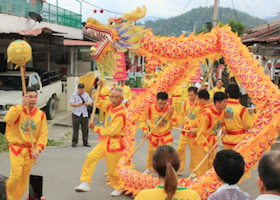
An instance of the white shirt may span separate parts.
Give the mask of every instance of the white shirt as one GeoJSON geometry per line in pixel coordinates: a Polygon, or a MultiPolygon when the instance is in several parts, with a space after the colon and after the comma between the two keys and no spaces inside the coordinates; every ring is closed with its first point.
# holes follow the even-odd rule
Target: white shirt
{"type": "MultiPolygon", "coordinates": [[[[82,114],[84,118],[89,116],[88,113],[86,105],[80,105],[82,106],[77,106],[73,107],[73,114],[77,115],[75,116],[81,116],[82,114]]],[[[69,102],[70,104],[73,103],[81,103],[83,102],[81,98],[78,94],[78,92],[74,92],[71,97],[69,102]]],[[[91,98],[90,97],[87,92],[85,92],[81,95],[85,102],[93,102],[91,98]]]]}
{"type": "Polygon", "coordinates": [[[225,183],[216,190],[216,192],[215,192],[208,197],[207,200],[251,200],[251,198],[249,194],[245,192],[242,191],[236,184],[234,185],[230,185],[226,183],[225,183]]]}
{"type": "Polygon", "coordinates": [[[198,82],[196,82],[194,86],[195,88],[196,86],[199,90],[201,88],[201,84],[198,82]]]}
{"type": "Polygon", "coordinates": [[[271,194],[263,194],[259,195],[256,199],[257,200],[280,200],[280,196],[271,194]]]}

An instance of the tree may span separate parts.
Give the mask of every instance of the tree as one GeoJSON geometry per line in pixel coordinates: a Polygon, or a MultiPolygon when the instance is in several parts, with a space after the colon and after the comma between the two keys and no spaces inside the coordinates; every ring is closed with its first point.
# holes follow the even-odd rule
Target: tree
{"type": "Polygon", "coordinates": [[[238,20],[239,21],[235,21],[235,20],[233,17],[230,21],[229,19],[229,26],[233,29],[231,30],[235,33],[236,32],[238,32],[238,35],[239,37],[243,35],[243,31],[245,27],[244,23],[242,23],[242,22],[238,20]]]}

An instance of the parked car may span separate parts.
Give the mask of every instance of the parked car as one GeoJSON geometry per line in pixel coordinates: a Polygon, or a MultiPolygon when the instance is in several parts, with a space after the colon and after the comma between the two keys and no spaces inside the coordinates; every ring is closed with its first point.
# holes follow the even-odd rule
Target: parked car
{"type": "MultiPolygon", "coordinates": [[[[25,76],[26,87],[34,87],[38,92],[38,101],[36,105],[39,109],[44,109],[47,117],[47,119],[53,119],[55,116],[56,106],[56,102],[62,92],[61,74],[60,70],[56,70],[47,72],[42,72],[41,70],[37,71],[30,71],[27,69],[25,76]]],[[[8,71],[0,73],[0,132],[4,133],[5,122],[4,118],[11,106],[21,103],[22,97],[22,84],[20,71],[8,71]]]]}

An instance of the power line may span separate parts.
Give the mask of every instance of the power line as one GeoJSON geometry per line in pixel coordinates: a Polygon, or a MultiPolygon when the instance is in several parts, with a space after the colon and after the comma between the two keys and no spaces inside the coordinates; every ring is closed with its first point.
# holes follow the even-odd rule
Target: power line
{"type": "Polygon", "coordinates": [[[237,15],[236,10],[234,8],[233,0],[232,1],[232,5],[235,16],[237,20],[238,21],[239,21],[237,15]]]}
{"type": "Polygon", "coordinates": [[[120,13],[116,12],[105,9],[91,3],[87,1],[83,0],[80,0],[83,2],[95,7],[101,9],[105,11],[119,15],[123,15],[120,13]]]}
{"type": "Polygon", "coordinates": [[[249,6],[248,5],[245,0],[243,0],[243,1],[247,7],[250,12],[251,12],[252,16],[256,16],[249,6]]]}
{"type": "Polygon", "coordinates": [[[188,1],[188,2],[184,7],[181,12],[182,13],[185,11],[191,1],[191,0],[188,1]]]}

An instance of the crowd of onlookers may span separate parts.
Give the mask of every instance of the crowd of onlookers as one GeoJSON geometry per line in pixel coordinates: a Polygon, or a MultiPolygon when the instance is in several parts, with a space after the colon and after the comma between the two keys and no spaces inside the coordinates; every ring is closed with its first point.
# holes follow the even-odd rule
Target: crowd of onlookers
{"type": "MultiPolygon", "coordinates": [[[[201,199],[196,191],[182,187],[178,185],[177,171],[180,165],[180,160],[177,152],[173,147],[166,145],[162,146],[158,147],[153,156],[152,164],[153,166],[153,171],[158,175],[160,184],[157,188],[143,190],[136,196],[135,200],[158,199],[165,199],[169,200],[176,199],[183,199],[196,200],[201,199]]],[[[239,153],[232,150],[223,150],[218,152],[213,163],[217,176],[217,178],[222,184],[216,191],[207,198],[210,200],[250,200],[251,198],[249,194],[241,190],[237,185],[244,172],[245,162],[243,158],[239,153]]],[[[256,200],[280,200],[280,150],[277,151],[272,151],[263,155],[258,164],[258,177],[256,181],[260,194],[256,200]]],[[[6,191],[6,183],[7,177],[0,175],[0,200],[7,200],[6,191]]],[[[28,200],[28,194],[25,199],[28,200]]]]}

